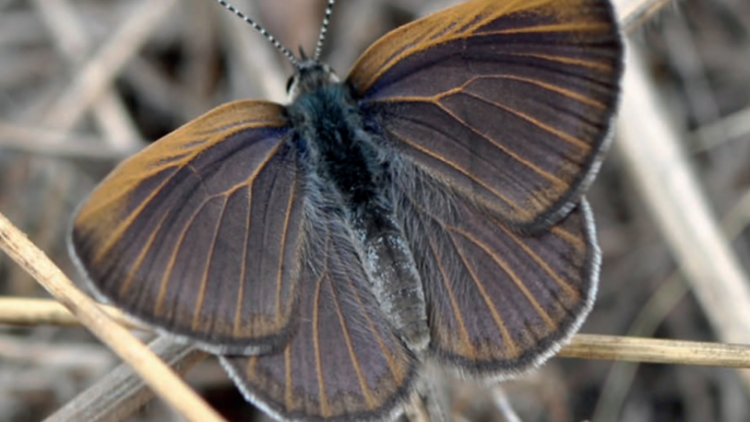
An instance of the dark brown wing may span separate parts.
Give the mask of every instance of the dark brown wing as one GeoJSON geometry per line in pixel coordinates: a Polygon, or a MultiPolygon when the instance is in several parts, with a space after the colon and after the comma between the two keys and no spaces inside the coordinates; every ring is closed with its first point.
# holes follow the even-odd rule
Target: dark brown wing
{"type": "Polygon", "coordinates": [[[518,230],[528,232],[546,229],[561,218],[575,205],[596,171],[609,134],[611,120],[617,104],[622,66],[622,45],[611,3],[606,0],[479,0],[466,2],[393,31],[374,44],[356,63],[347,80],[359,97],[362,111],[380,129],[385,139],[425,171],[452,188],[497,211],[498,217],[518,230]]]}
{"type": "Polygon", "coordinates": [[[340,233],[337,225],[324,221],[310,222],[306,244],[310,245],[304,260],[307,264],[300,275],[300,319],[297,332],[282,352],[249,357],[222,356],[222,363],[248,399],[281,420],[309,421],[360,420],[391,420],[389,416],[398,411],[412,389],[415,361],[394,333],[371,292],[360,261],[353,251],[350,239],[340,233]]]}
{"type": "Polygon", "coordinates": [[[73,223],[71,247],[93,290],[137,319],[179,338],[194,341],[213,352],[240,353],[266,350],[287,340],[291,332],[298,286],[297,277],[303,199],[296,153],[286,141],[290,134],[281,106],[266,102],[242,101],[224,105],[189,123],[123,163],[98,187],[80,208],[73,223]]]}
{"type": "Polygon", "coordinates": [[[476,376],[504,378],[540,364],[558,349],[578,328],[593,305],[598,279],[599,257],[589,205],[583,202],[550,230],[535,235],[521,236],[508,229],[491,210],[482,210],[459,196],[430,189],[428,185],[413,185],[412,193],[399,193],[397,215],[403,227],[425,287],[431,340],[429,351],[440,361],[476,376]]]}

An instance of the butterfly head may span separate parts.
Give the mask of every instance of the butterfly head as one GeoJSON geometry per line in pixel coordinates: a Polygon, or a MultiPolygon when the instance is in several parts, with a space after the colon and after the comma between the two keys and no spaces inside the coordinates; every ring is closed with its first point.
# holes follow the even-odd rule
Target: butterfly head
{"type": "Polygon", "coordinates": [[[329,66],[312,59],[308,59],[303,56],[301,60],[296,67],[295,74],[288,79],[287,86],[287,94],[291,102],[303,95],[314,92],[326,86],[339,82],[339,78],[329,66]]]}

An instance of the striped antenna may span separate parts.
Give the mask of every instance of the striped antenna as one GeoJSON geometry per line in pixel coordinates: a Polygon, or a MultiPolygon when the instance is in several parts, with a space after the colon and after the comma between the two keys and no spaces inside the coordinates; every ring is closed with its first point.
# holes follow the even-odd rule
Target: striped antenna
{"type": "Polygon", "coordinates": [[[295,68],[300,69],[300,63],[291,52],[290,50],[285,47],[261,26],[253,20],[240,11],[234,6],[224,0],[217,0],[217,2],[252,26],[257,31],[262,35],[278,50],[288,59],[295,68]]]}
{"type": "Polygon", "coordinates": [[[327,32],[335,0],[329,0],[325,13],[324,19],[322,23],[318,40],[315,52],[313,59],[317,62],[321,55],[324,42],[327,32]]]}

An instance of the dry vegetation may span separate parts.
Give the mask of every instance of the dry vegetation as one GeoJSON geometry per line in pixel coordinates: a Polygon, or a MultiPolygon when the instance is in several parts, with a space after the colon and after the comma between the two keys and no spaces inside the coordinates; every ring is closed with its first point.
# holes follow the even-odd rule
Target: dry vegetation
{"type": "MultiPolygon", "coordinates": [[[[672,3],[630,29],[630,45],[651,85],[624,101],[636,107],[623,113],[614,147],[588,197],[595,211],[604,261],[598,303],[581,332],[706,341],[750,343],[746,275],[750,270],[750,4],[747,0],[686,0],[672,3]],[[674,182],[670,176],[687,170],[687,179],[674,182]],[[663,146],[679,147],[683,153],[674,157],[663,146]],[[712,226],[722,229],[713,236],[712,226]]],[[[76,205],[119,160],[208,109],[232,99],[260,97],[282,99],[289,66],[250,29],[210,0],[0,0],[0,210],[73,279],[78,277],[64,248],[67,224],[76,205]]],[[[750,374],[731,369],[557,358],[533,374],[495,389],[455,384],[451,391],[455,407],[468,422],[512,420],[504,406],[511,405],[523,421],[741,422],[750,420],[750,374]]],[[[25,327],[0,324],[0,421],[19,422],[43,420],[111,372],[120,361],[84,329],[34,324],[25,327]]],[[[340,0],[326,51],[326,60],[342,74],[364,48],[390,28],[450,3],[446,0],[340,0]]],[[[285,44],[312,49],[324,1],[306,0],[236,1],[239,7],[262,22],[285,44]]],[[[188,383],[231,422],[265,418],[243,400],[213,359],[206,359],[187,374],[188,383]]],[[[43,289],[18,265],[0,253],[0,297],[47,297],[43,289]]],[[[157,399],[125,421],[181,420],[157,399]]],[[[203,360],[196,354],[190,364],[203,360]]]]}

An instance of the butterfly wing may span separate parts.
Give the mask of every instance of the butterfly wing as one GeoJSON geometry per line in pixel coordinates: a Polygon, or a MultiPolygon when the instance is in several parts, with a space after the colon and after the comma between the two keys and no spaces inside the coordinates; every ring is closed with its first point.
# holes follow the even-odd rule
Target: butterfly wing
{"type": "Polygon", "coordinates": [[[213,352],[239,353],[256,352],[285,342],[291,333],[298,286],[297,274],[303,202],[297,157],[286,141],[291,132],[278,104],[255,101],[237,101],[213,110],[158,141],[123,163],[102,182],[78,211],[73,223],[71,248],[91,287],[102,298],[114,303],[136,318],[176,337],[195,342],[213,352]]]}
{"type": "Polygon", "coordinates": [[[427,185],[417,185],[417,190],[399,190],[397,212],[425,287],[431,340],[429,350],[439,361],[474,375],[504,378],[539,364],[551,355],[578,329],[594,302],[600,260],[591,213],[585,201],[547,231],[538,234],[522,236],[507,228],[499,216],[449,192],[436,191],[427,181],[427,185]]]}
{"type": "Polygon", "coordinates": [[[316,221],[307,231],[305,262],[300,278],[300,319],[296,333],[282,352],[245,357],[223,356],[222,363],[248,399],[281,420],[309,421],[318,420],[390,420],[389,416],[398,411],[412,389],[415,361],[394,333],[370,290],[365,274],[347,236],[342,235],[340,226],[316,221]]]}
{"type": "Polygon", "coordinates": [[[354,66],[347,80],[359,98],[361,110],[388,143],[425,171],[457,191],[497,211],[498,217],[520,231],[533,232],[550,227],[575,205],[596,171],[609,137],[610,122],[617,104],[619,79],[622,71],[622,46],[611,3],[603,0],[479,0],[466,2],[395,30],[371,46],[354,66]]]}

